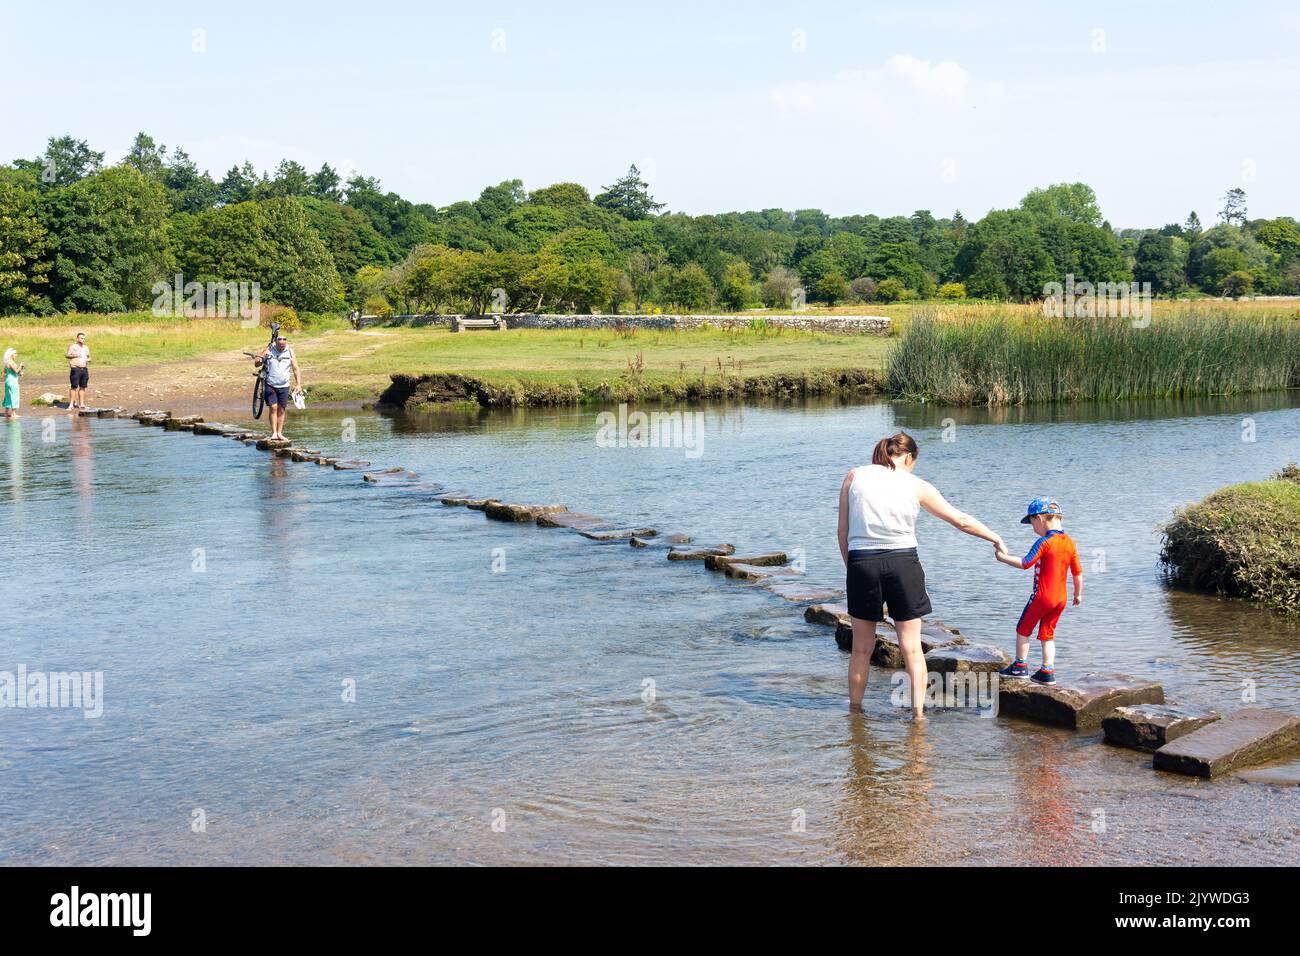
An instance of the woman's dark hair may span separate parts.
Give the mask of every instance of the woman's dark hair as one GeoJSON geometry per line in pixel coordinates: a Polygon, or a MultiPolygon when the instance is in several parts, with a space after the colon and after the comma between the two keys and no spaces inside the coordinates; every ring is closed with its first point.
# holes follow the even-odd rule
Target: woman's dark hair
{"type": "Polygon", "coordinates": [[[918,455],[918,447],[914,439],[905,432],[901,431],[894,435],[880,440],[875,446],[872,456],[872,464],[882,465],[891,469],[895,467],[892,459],[903,454],[911,454],[915,460],[918,455]]]}

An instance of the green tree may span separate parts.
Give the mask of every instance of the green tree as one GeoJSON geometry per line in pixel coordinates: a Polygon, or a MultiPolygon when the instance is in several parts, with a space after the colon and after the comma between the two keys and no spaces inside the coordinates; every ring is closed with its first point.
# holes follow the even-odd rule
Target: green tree
{"type": "Polygon", "coordinates": [[[1140,240],[1136,253],[1133,271],[1134,279],[1141,283],[1150,283],[1153,292],[1157,294],[1170,294],[1178,291],[1184,283],[1184,261],[1179,257],[1174,237],[1157,233],[1148,233],[1140,240]]]}
{"type": "Polygon", "coordinates": [[[122,164],[133,167],[149,178],[160,182],[164,180],[167,163],[166,157],[167,147],[158,144],[144,132],[138,132],[122,164]]]}
{"type": "Polygon", "coordinates": [[[1034,215],[1050,218],[1060,217],[1074,222],[1095,226],[1101,226],[1102,217],[1094,190],[1084,183],[1060,183],[1043,188],[1031,190],[1021,201],[1020,209],[1034,215]]]}
{"type": "Polygon", "coordinates": [[[640,172],[635,164],[630,166],[627,173],[593,199],[596,205],[616,213],[626,219],[633,220],[645,219],[659,212],[665,204],[656,202],[650,194],[648,184],[641,179],[640,172]]]}
{"type": "Polygon", "coordinates": [[[68,186],[101,169],[104,152],[91,150],[86,141],[76,139],[69,135],[48,139],[46,151],[34,160],[18,160],[14,166],[35,173],[41,189],[52,189],[68,186]]]}
{"type": "Polygon", "coordinates": [[[677,308],[689,311],[706,308],[713,301],[714,287],[708,273],[697,263],[691,262],[678,269],[672,270],[668,276],[666,291],[670,302],[677,308]]]}
{"type": "Polygon", "coordinates": [[[832,307],[849,296],[850,290],[849,284],[842,274],[837,271],[832,271],[823,276],[819,281],[816,291],[819,298],[832,307]]]}
{"type": "Polygon", "coordinates": [[[1219,214],[1220,222],[1230,225],[1244,226],[1247,218],[1246,192],[1238,187],[1227,190],[1223,198],[1224,205],[1219,214]]]}
{"type": "Polygon", "coordinates": [[[0,315],[48,311],[51,305],[45,294],[48,283],[50,238],[37,213],[38,198],[31,179],[0,168],[0,315]]]}
{"type": "Polygon", "coordinates": [[[994,211],[968,229],[966,242],[957,256],[956,265],[960,278],[973,296],[1024,301],[1040,297],[1047,283],[1057,281],[1053,262],[1034,226],[1036,221],[1025,213],[1013,211],[994,211]]]}
{"type": "Polygon", "coordinates": [[[338,202],[342,200],[341,178],[337,171],[327,163],[323,163],[320,169],[315,173],[311,175],[308,188],[310,195],[319,199],[338,202]]]}
{"type": "Polygon", "coordinates": [[[163,177],[163,182],[174,210],[178,212],[196,213],[212,207],[218,200],[218,188],[206,171],[201,173],[185,151],[177,148],[168,162],[163,177]]]}
{"type": "Polygon", "coordinates": [[[720,301],[723,307],[729,311],[741,311],[750,303],[753,293],[753,278],[748,264],[742,260],[734,260],[725,270],[720,291],[720,301]]]}
{"type": "Polygon", "coordinates": [[[1250,273],[1243,270],[1239,270],[1229,273],[1223,280],[1221,286],[1221,293],[1234,299],[1253,294],[1253,278],[1250,273]]]}

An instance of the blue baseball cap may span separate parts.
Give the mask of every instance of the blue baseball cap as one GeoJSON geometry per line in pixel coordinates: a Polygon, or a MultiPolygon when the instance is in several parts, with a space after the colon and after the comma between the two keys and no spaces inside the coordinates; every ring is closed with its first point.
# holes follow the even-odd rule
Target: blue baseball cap
{"type": "Polygon", "coordinates": [[[1055,499],[1045,496],[1040,496],[1032,500],[1028,507],[1026,516],[1020,520],[1022,524],[1029,524],[1032,516],[1041,515],[1064,516],[1059,504],[1055,499]]]}

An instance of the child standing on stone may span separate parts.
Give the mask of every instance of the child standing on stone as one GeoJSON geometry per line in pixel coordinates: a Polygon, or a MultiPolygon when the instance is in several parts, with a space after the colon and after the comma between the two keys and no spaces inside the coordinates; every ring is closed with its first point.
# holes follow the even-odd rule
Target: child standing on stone
{"type": "Polygon", "coordinates": [[[1082,572],[1075,543],[1062,529],[1063,514],[1056,500],[1044,496],[1035,498],[1030,504],[1022,523],[1031,525],[1038,538],[1024,558],[1017,558],[1004,551],[998,551],[997,561],[1024,570],[1034,567],[1033,590],[1017,624],[1016,658],[1012,664],[999,672],[1003,677],[1023,678],[1029,675],[1027,664],[1029,639],[1036,624],[1042,652],[1042,666],[1030,679],[1042,684],[1054,684],[1054,631],[1067,602],[1066,576],[1068,572],[1073,578],[1074,605],[1082,603],[1082,572]]]}

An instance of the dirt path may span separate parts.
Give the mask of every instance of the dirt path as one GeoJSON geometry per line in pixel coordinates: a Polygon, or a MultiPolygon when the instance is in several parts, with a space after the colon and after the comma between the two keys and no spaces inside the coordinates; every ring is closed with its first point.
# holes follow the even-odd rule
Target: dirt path
{"type": "MultiPolygon", "coordinates": [[[[186,414],[250,410],[253,375],[251,361],[239,351],[224,351],[186,360],[141,366],[97,368],[92,365],[86,404],[93,406],[123,406],[131,409],[158,408],[186,414]]],[[[50,376],[25,376],[23,380],[24,414],[66,413],[66,409],[58,407],[29,406],[30,400],[48,392],[66,400],[69,389],[67,374],[50,376]]],[[[372,340],[392,334],[380,332],[348,332],[349,338],[362,334],[371,340],[366,346],[344,354],[329,354],[328,362],[348,361],[370,354],[384,344],[372,340]]],[[[310,338],[299,338],[295,347],[306,362],[314,345],[323,345],[337,334],[333,330],[310,338]]],[[[309,363],[303,370],[310,387],[312,371],[309,363]]],[[[361,403],[338,403],[343,407],[361,403]]]]}

